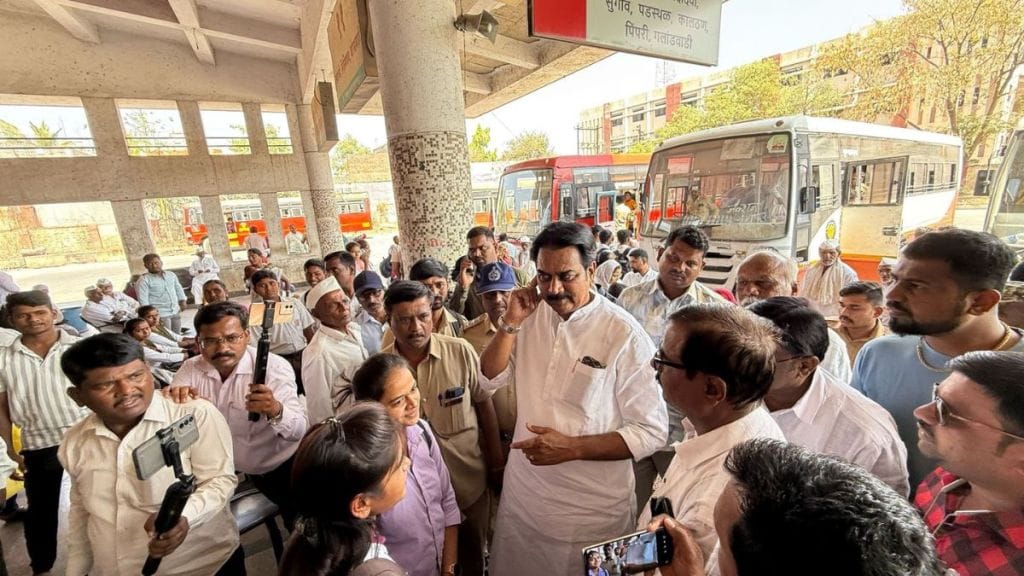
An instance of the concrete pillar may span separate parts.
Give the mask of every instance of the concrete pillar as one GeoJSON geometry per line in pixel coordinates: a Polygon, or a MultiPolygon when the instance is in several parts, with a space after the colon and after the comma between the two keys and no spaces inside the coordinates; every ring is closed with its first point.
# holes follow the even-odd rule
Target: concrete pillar
{"type": "Polygon", "coordinates": [[[465,130],[465,114],[461,67],[457,49],[458,33],[453,25],[456,18],[455,4],[449,0],[375,0],[367,3],[372,27],[388,141],[393,187],[397,210],[405,271],[419,258],[432,256],[450,265],[466,251],[464,236],[472,225],[470,168],[465,130]]]}
{"type": "Polygon", "coordinates": [[[315,224],[315,220],[311,215],[315,214],[312,193],[308,190],[304,190],[300,192],[303,209],[303,213],[307,215],[305,234],[310,250],[309,257],[317,257],[324,254],[321,249],[317,227],[315,224]]]}
{"type": "MultiPolygon", "coordinates": [[[[307,213],[315,217],[315,226],[319,241],[321,255],[344,249],[344,240],[339,227],[337,204],[335,196],[333,179],[328,152],[318,150],[312,114],[309,105],[298,105],[297,109],[302,147],[309,180],[309,191],[313,210],[307,213]]],[[[313,220],[307,215],[307,229],[313,220]]],[[[301,191],[305,195],[307,191],[301,191]]]]}
{"type": "Polygon", "coordinates": [[[112,201],[111,205],[116,224],[121,238],[124,252],[129,265],[130,273],[135,274],[141,274],[146,272],[143,262],[143,258],[147,253],[157,252],[149,230],[142,201],[138,200],[129,200],[127,201],[112,201]]]}
{"type": "Polygon", "coordinates": [[[178,101],[177,105],[183,130],[188,148],[190,156],[209,156],[209,151],[205,136],[200,113],[198,103],[194,101],[178,101]]]}
{"type": "Polygon", "coordinates": [[[269,150],[262,115],[260,103],[243,103],[242,105],[248,140],[249,138],[251,152],[253,155],[264,156],[269,155],[269,150]]]}
{"type": "Polygon", "coordinates": [[[262,193],[259,195],[263,219],[267,228],[267,235],[268,245],[275,258],[279,260],[287,256],[283,234],[281,228],[281,218],[277,193],[270,193],[262,193]]]}
{"type": "Polygon", "coordinates": [[[222,205],[218,196],[201,196],[199,199],[204,222],[206,227],[210,253],[221,267],[228,265],[232,260],[222,205]]]}
{"type": "Polygon", "coordinates": [[[82,101],[98,156],[106,157],[117,156],[127,156],[127,149],[118,111],[114,100],[110,98],[98,98],[82,97],[82,101]]]}

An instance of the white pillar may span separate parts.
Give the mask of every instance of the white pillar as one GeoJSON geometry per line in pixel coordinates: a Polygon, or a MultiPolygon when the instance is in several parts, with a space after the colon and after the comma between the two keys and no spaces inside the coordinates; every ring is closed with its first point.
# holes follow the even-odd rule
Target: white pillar
{"type": "Polygon", "coordinates": [[[116,224],[121,238],[124,252],[129,265],[130,273],[135,274],[141,274],[146,272],[143,262],[143,257],[149,253],[155,253],[156,249],[149,230],[142,201],[136,200],[112,201],[111,205],[116,224]]]}
{"type": "Polygon", "coordinates": [[[373,32],[388,139],[389,154],[405,270],[421,257],[432,256],[450,265],[465,252],[465,234],[472,226],[469,159],[465,130],[465,114],[461,67],[457,48],[458,34],[453,24],[456,18],[455,4],[449,0],[373,0],[367,3],[373,32]]]}
{"type": "MultiPolygon", "coordinates": [[[[308,192],[311,197],[316,230],[320,246],[321,254],[325,255],[333,251],[344,250],[344,240],[339,227],[338,213],[328,152],[318,150],[310,105],[297,105],[301,141],[309,182],[308,192]]],[[[313,218],[306,216],[307,229],[312,227],[313,218]]],[[[304,196],[307,191],[302,191],[304,196]]]]}

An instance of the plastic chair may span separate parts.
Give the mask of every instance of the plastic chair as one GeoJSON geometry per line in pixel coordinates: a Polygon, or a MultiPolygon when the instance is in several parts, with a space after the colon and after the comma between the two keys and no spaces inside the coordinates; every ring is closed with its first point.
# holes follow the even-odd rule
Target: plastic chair
{"type": "Polygon", "coordinates": [[[230,503],[230,509],[235,519],[239,534],[244,534],[262,525],[266,526],[276,560],[279,564],[283,553],[283,540],[276,519],[279,514],[278,507],[255,488],[242,488],[234,494],[230,503]]]}

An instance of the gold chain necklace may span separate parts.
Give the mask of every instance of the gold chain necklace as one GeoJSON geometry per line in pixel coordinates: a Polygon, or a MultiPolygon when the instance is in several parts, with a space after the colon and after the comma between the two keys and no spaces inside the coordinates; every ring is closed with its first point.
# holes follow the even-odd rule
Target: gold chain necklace
{"type": "MultiPolygon", "coordinates": [[[[919,362],[926,368],[931,371],[941,373],[946,373],[950,370],[946,368],[937,368],[929,363],[925,358],[923,353],[924,341],[924,336],[921,336],[916,347],[916,352],[919,362]]],[[[1004,329],[1004,334],[1002,338],[993,349],[993,351],[1001,351],[1007,348],[1015,332],[1006,323],[1001,322],[1004,329]]]]}

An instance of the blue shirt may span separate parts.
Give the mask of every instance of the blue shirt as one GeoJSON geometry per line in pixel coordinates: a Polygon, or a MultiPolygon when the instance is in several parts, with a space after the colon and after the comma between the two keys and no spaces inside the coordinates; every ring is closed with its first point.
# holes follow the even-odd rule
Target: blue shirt
{"type": "MultiPolygon", "coordinates": [[[[918,359],[917,348],[921,342],[921,354],[931,367],[944,367],[951,358],[932,349],[918,336],[906,336],[890,335],[870,341],[862,348],[857,357],[850,386],[860,391],[889,411],[896,423],[899,434],[907,449],[910,488],[915,489],[920,482],[939,465],[938,461],[922,454],[918,447],[917,421],[912,412],[918,407],[931,403],[935,383],[942,381],[950,374],[949,370],[936,371],[928,368],[918,359]]],[[[1018,352],[1024,352],[1024,339],[1011,349],[1018,352]]]]}
{"type": "Polygon", "coordinates": [[[149,273],[142,275],[136,285],[139,304],[155,306],[161,317],[174,316],[180,312],[179,302],[187,299],[175,273],[164,271],[159,275],[149,273]]]}

